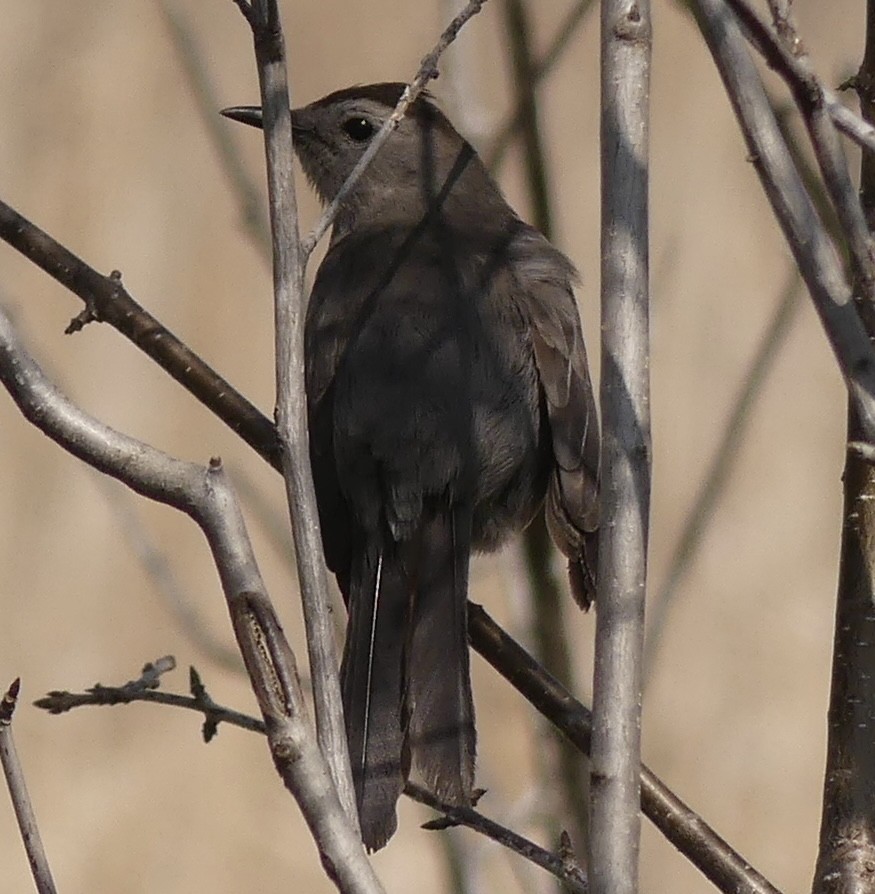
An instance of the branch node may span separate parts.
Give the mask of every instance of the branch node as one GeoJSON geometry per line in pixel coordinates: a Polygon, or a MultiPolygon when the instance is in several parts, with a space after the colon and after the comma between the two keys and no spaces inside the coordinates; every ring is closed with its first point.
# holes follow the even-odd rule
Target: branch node
{"type": "Polygon", "coordinates": [[[20,690],[20,677],[17,677],[11,684],[0,702],[0,725],[7,726],[11,723],[12,718],[17,702],[18,697],[20,690]]]}
{"type": "Polygon", "coordinates": [[[70,335],[80,331],[87,325],[92,322],[103,322],[98,309],[97,302],[91,297],[85,298],[85,306],[82,311],[73,317],[65,329],[63,334],[70,335]]]}

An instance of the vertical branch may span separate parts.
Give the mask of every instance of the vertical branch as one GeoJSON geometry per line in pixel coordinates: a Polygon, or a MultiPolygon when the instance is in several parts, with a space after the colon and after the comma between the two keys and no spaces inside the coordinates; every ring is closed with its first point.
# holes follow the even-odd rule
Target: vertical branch
{"type": "MultiPolygon", "coordinates": [[[[875,467],[849,450],[845,463],[843,521],[828,725],[828,740],[819,849],[813,888],[816,894],[864,894],[875,891],[875,746],[875,589],[872,582],[875,569],[875,467]]],[[[864,118],[871,123],[875,117],[875,0],[867,0],[866,51],[855,82],[864,118]]],[[[861,164],[861,199],[870,229],[875,218],[875,157],[864,151],[861,164]]],[[[848,405],[848,441],[864,437],[853,402],[848,405]]]]}
{"type": "MultiPolygon", "coordinates": [[[[552,238],[552,213],[550,205],[549,178],[540,132],[535,91],[537,66],[534,60],[529,39],[531,29],[524,0],[505,0],[505,19],[511,53],[519,125],[523,141],[526,176],[535,225],[548,239],[552,238]]],[[[551,568],[553,549],[543,516],[539,514],[523,535],[526,566],[534,612],[534,628],[538,658],[551,675],[571,686],[573,679],[573,668],[562,618],[562,590],[551,568]]],[[[586,763],[571,744],[562,740],[555,740],[551,763],[558,763],[560,793],[574,848],[585,848],[587,824],[587,784],[586,763]]]]}
{"type": "Polygon", "coordinates": [[[601,403],[603,426],[603,462],[600,554],[595,653],[589,872],[593,894],[632,894],[637,891],[640,826],[640,733],[642,656],[650,484],[648,273],[648,208],[649,78],[651,47],[649,0],[603,0],[601,21],[602,145],[602,354],[601,403]]]}
{"type": "Polygon", "coordinates": [[[291,120],[283,38],[276,0],[257,0],[247,11],[253,30],[261,91],[272,239],[275,306],[277,403],[276,420],[296,552],[314,697],[318,740],[344,807],[354,824],[357,820],[345,732],[336,654],[316,501],[310,465],[304,382],[304,274],[292,167],[293,155],[291,120]]]}

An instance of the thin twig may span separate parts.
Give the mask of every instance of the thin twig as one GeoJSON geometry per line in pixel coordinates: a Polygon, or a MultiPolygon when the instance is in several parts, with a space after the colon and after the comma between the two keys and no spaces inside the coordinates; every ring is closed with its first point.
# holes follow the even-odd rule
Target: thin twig
{"type": "MultiPolygon", "coordinates": [[[[119,686],[95,685],[80,693],[53,690],[34,704],[55,715],[86,706],[106,706],[144,702],[191,710],[204,716],[204,738],[210,741],[219,725],[223,723],[266,735],[268,728],[264,721],[218,704],[209,697],[198,675],[191,669],[191,695],[187,696],[158,690],[161,676],[176,666],[174,660],[168,656],[145,666],[140,677],[119,686]]],[[[428,822],[426,828],[441,828],[451,825],[464,825],[551,873],[572,891],[587,894],[585,875],[570,853],[561,856],[550,852],[470,808],[459,808],[448,805],[419,785],[408,783],[404,791],[408,797],[441,813],[447,819],[428,822]]]]}
{"type": "Polygon", "coordinates": [[[400,123],[409,107],[423,91],[431,80],[438,76],[437,64],[441,55],[454,40],[467,21],[480,12],[486,0],[471,0],[449,24],[430,53],[423,58],[419,69],[412,81],[408,84],[391,115],[373,137],[368,146],[331,203],[326,208],[313,230],[300,246],[304,258],[309,258],[313,250],[335,220],[339,209],[377,153],[400,123]]]}
{"type": "Polygon", "coordinates": [[[279,449],[273,424],[254,406],[130,296],[123,286],[120,275],[104,276],[2,201],[0,201],[0,239],[6,242],[83,301],[86,307],[67,330],[78,330],[87,322],[96,321],[108,323],[127,338],[189,391],[276,468],[280,468],[279,449]]]}
{"type": "Polygon", "coordinates": [[[12,734],[12,720],[20,689],[20,679],[15,679],[0,701],[0,761],[33,877],[39,894],[56,894],[56,889],[42,841],[29,793],[12,734]]]}
{"type": "MultiPolygon", "coordinates": [[[[834,92],[826,88],[821,83],[820,88],[829,114],[838,129],[865,149],[875,153],[875,128],[868,121],[845,106],[834,92]]],[[[797,32],[791,7],[792,0],[766,0],[772,16],[774,29],[792,57],[803,57],[807,55],[802,41],[797,32]]],[[[788,76],[797,77],[792,65],[788,76]]],[[[805,75],[800,73],[804,81],[805,75]]],[[[849,84],[841,86],[853,86],[849,84]]]]}
{"type": "Polygon", "coordinates": [[[301,252],[294,179],[291,117],[283,35],[276,0],[255,0],[248,20],[252,28],[261,94],[272,243],[275,326],[276,423],[285,486],[292,527],[306,635],[318,739],[339,796],[353,826],[359,827],[346,739],[336,649],[315,492],[310,464],[304,377],[304,324],[306,301],[304,281],[304,258],[301,252]]]}
{"type": "Polygon", "coordinates": [[[783,32],[783,40],[772,32],[745,0],[726,0],[755,46],[767,61],[788,83],[808,129],[825,186],[837,213],[854,268],[856,288],[862,293],[867,320],[875,320],[875,268],[869,231],[825,98],[823,89],[787,14],[778,10],[783,32]]]}
{"type": "Polygon", "coordinates": [[[739,392],[727,418],[718,444],[693,503],[686,517],[683,528],[669,561],[665,581],[649,605],[645,658],[645,680],[650,678],[665,631],[668,615],[678,591],[706,534],[718,500],[726,485],[753,409],[781,349],[785,343],[800,306],[800,279],[795,267],[784,287],[772,318],[765,329],[739,392]]]}
{"type": "Polygon", "coordinates": [[[219,705],[209,696],[196,669],[190,668],[190,695],[186,696],[159,690],[160,676],[175,668],[176,663],[172,656],[166,656],[144,666],[140,677],[119,686],[108,686],[98,683],[81,693],[75,693],[64,690],[54,690],[34,702],[35,706],[56,715],[84,706],[111,706],[141,702],[160,704],[194,710],[204,715],[203,735],[206,742],[211,741],[222,722],[260,733],[267,733],[264,721],[219,705]]]}
{"type": "Polygon", "coordinates": [[[568,891],[588,894],[588,887],[585,873],[571,854],[561,857],[543,848],[531,841],[483,815],[471,807],[456,807],[444,803],[425,788],[409,782],[405,786],[404,792],[408,797],[441,813],[446,819],[428,822],[424,828],[441,829],[454,825],[466,826],[515,853],[550,873],[560,880],[568,891]]]}
{"type": "Polygon", "coordinates": [[[843,104],[836,94],[825,88],[824,96],[829,112],[837,128],[848,137],[858,144],[862,148],[870,152],[875,152],[875,127],[855,114],[843,104]]]}
{"type": "Polygon", "coordinates": [[[866,439],[875,441],[875,355],[853,301],[853,295],[841,262],[806,190],[782,136],[760,78],[735,19],[723,0],[689,0],[722,77],[765,192],[805,281],[854,403],[858,410],[866,439]]]}
{"type": "Polygon", "coordinates": [[[0,379],[25,417],[62,447],[91,466],[118,479],[139,494],[183,511],[199,524],[206,537],[219,573],[234,628],[267,726],[269,744],[279,773],[299,804],[328,870],[342,892],[377,893],[383,891],[362,849],[358,835],[342,807],[308,721],[293,656],[284,639],[261,578],[236,498],[218,459],[211,461],[209,469],[179,460],[112,429],[80,410],[54,387],[23,348],[6,315],[0,309],[0,379]]]}
{"type": "Polygon", "coordinates": [[[650,61],[652,39],[649,0],[603,0],[601,21],[602,295],[602,373],[601,377],[602,469],[597,612],[596,621],[589,855],[590,883],[595,894],[634,894],[638,889],[642,656],[650,497],[649,329],[649,231],[648,206],[650,61]]]}

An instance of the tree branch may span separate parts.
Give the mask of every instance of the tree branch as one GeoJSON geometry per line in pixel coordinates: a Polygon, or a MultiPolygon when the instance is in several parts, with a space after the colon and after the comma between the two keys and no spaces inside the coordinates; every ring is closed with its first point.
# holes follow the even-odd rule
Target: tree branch
{"type": "MultiPolygon", "coordinates": [[[[213,738],[220,723],[267,735],[267,725],[258,719],[217,704],[209,695],[194,668],[190,669],[190,696],[158,691],[161,676],[175,667],[175,660],[169,655],[145,666],[139,678],[119,686],[94,685],[81,694],[54,690],[34,703],[54,715],[85,706],[107,706],[139,702],[154,703],[190,710],[204,715],[204,739],[208,742],[213,738]]],[[[426,823],[425,828],[437,830],[457,825],[464,825],[554,875],[571,891],[587,894],[586,878],[570,851],[560,856],[552,853],[470,808],[460,808],[446,804],[421,786],[408,782],[404,791],[408,797],[442,814],[444,818],[426,823]]]]}
{"type": "Polygon", "coordinates": [[[649,0],[603,0],[601,21],[602,295],[602,373],[601,377],[602,467],[599,559],[595,649],[589,874],[594,894],[631,894],[638,890],[638,856],[640,832],[640,743],[642,656],[650,494],[648,165],[649,161],[649,98],[651,38],[649,0]]]}
{"type": "Polygon", "coordinates": [[[846,383],[852,400],[859,413],[866,440],[875,441],[875,354],[853,302],[852,292],[835,249],[820,220],[782,137],[758,73],[750,57],[737,23],[723,0],[690,0],[700,28],[705,36],[731,101],[765,192],[805,281],[846,383]]]}
{"type": "Polygon", "coordinates": [[[51,385],[20,343],[7,317],[0,309],[0,379],[27,419],[62,447],[91,466],[127,484],[134,492],[187,513],[203,529],[218,569],[235,632],[268,730],[268,739],[277,769],[299,804],[329,872],[341,891],[377,894],[382,890],[361,846],[358,835],[343,810],[325,762],[310,729],[293,655],[283,636],[259,572],[235,495],[218,460],[212,460],[208,469],[179,460],[112,429],[80,410],[51,385]]]}
{"type": "Polygon", "coordinates": [[[20,679],[15,679],[0,701],[0,761],[33,877],[39,894],[56,894],[56,889],[39,830],[35,814],[12,735],[12,720],[20,689],[20,679]]]}
{"type": "MultiPolygon", "coordinates": [[[[672,844],[692,862],[724,894],[780,894],[775,888],[654,774],[643,764],[640,768],[640,805],[643,812],[672,844]]],[[[517,643],[493,621],[481,606],[468,602],[469,635],[473,648],[536,708],[556,726],[583,754],[590,754],[593,725],[593,715],[552,677],[517,643]]]]}
{"type": "Polygon", "coordinates": [[[277,469],[280,465],[279,449],[274,426],[262,413],[132,298],[123,286],[120,274],[102,275],[0,199],[0,238],[82,300],[86,307],[68,327],[68,332],[76,331],[90,321],[107,322],[153,360],[277,469]]]}
{"type": "Polygon", "coordinates": [[[272,242],[275,321],[276,426],[294,540],[311,675],[318,740],[341,801],[355,829],[359,827],[346,738],[336,652],[315,491],[309,459],[309,445],[304,377],[304,326],[306,299],[304,288],[304,259],[301,253],[293,169],[293,153],[290,105],[286,71],[284,41],[276,0],[254,0],[247,18],[252,28],[261,94],[272,242]]]}
{"type": "MultiPolygon", "coordinates": [[[[814,894],[871,894],[875,889],[872,868],[875,863],[875,704],[875,581],[875,467],[851,447],[863,436],[854,405],[848,404],[848,446],[843,477],[843,519],[834,634],[832,675],[828,715],[828,734],[819,848],[813,884],[814,894]]],[[[865,53],[855,82],[864,117],[871,122],[875,116],[875,0],[868,0],[865,53]]],[[[860,193],[867,219],[875,221],[875,155],[864,153],[861,160],[860,193]]],[[[875,323],[871,315],[865,317],[870,336],[875,335],[875,323]]]]}
{"type": "Polygon", "coordinates": [[[857,288],[861,290],[865,303],[866,320],[871,329],[870,320],[875,319],[875,278],[871,242],[866,222],[828,106],[823,88],[816,76],[801,42],[792,26],[788,11],[775,7],[776,21],[780,23],[783,40],[779,39],[758,16],[745,0],[726,0],[755,46],[771,67],[783,77],[790,87],[807,127],[826,189],[835,208],[848,246],[854,270],[857,288]]]}

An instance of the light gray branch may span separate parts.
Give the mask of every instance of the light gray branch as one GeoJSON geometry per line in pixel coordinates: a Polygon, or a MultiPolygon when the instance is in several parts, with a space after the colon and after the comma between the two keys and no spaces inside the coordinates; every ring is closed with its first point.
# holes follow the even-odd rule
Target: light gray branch
{"type": "Polygon", "coordinates": [[[854,141],[864,149],[875,153],[875,127],[874,127],[845,106],[834,92],[828,89],[824,89],[823,94],[829,113],[837,128],[848,137],[854,141]]]}
{"type": "Polygon", "coordinates": [[[855,289],[862,293],[861,312],[866,312],[865,320],[875,320],[875,271],[869,230],[825,96],[824,91],[790,17],[789,6],[779,0],[771,0],[778,35],[774,33],[761,19],[746,0],[725,0],[737,16],[749,39],[766,60],[785,80],[789,86],[808,130],[826,190],[835,209],[849,252],[855,275],[855,289]]]}
{"type": "Polygon", "coordinates": [[[651,28],[649,0],[603,0],[601,25],[602,73],[601,155],[602,159],[602,355],[601,404],[603,424],[603,461],[595,654],[589,875],[593,894],[633,894],[637,891],[640,824],[640,726],[643,634],[650,489],[648,183],[651,28]]]}
{"type": "Polygon", "coordinates": [[[727,90],[760,179],[817,310],[860,418],[867,439],[875,441],[875,355],[853,302],[852,292],[837,253],[818,216],[785,143],[739,27],[724,0],[691,0],[693,8],[727,90]]]}
{"type": "Polygon", "coordinates": [[[358,823],[345,731],[336,650],[315,492],[310,465],[304,374],[304,324],[306,301],[304,286],[304,257],[301,252],[293,169],[293,152],[290,108],[283,37],[276,0],[256,0],[249,9],[248,20],[252,28],[261,92],[272,242],[275,325],[276,424],[293,533],[306,633],[319,743],[330,768],[340,798],[354,826],[358,823]]]}
{"type": "Polygon", "coordinates": [[[27,788],[23,771],[14,742],[11,725],[20,687],[20,679],[15,679],[0,701],[0,761],[35,884],[39,894],[56,894],[56,889],[42,841],[34,810],[27,788]]]}
{"type": "Polygon", "coordinates": [[[362,849],[357,833],[341,805],[327,767],[311,731],[293,657],[274,614],[259,572],[237,501],[219,460],[212,460],[209,469],[174,458],[108,427],[70,403],[48,380],[21,344],[7,316],[0,310],[0,379],[25,417],[67,451],[123,483],[141,495],[188,513],[204,531],[215,561],[244,658],[267,725],[270,748],[282,778],[297,800],[324,859],[340,891],[373,894],[383,891],[362,849]]]}

